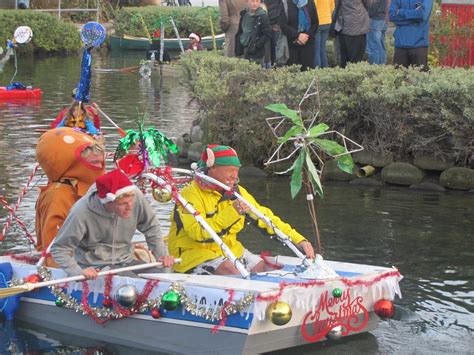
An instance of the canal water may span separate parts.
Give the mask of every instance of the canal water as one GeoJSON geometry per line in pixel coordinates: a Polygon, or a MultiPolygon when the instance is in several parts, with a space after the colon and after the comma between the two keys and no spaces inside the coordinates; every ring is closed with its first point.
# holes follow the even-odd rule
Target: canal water
{"type": "MultiPolygon", "coordinates": [[[[346,338],[338,342],[327,342],[308,345],[278,353],[331,354],[474,354],[474,194],[455,192],[425,192],[393,187],[358,187],[343,183],[325,183],[325,199],[316,201],[325,259],[398,267],[404,278],[400,284],[404,298],[396,300],[397,308],[395,319],[381,322],[377,329],[369,333],[346,338]]],[[[70,94],[79,79],[80,56],[42,58],[20,58],[16,81],[42,88],[44,93],[40,103],[0,103],[0,192],[13,206],[35,166],[34,152],[36,142],[42,130],[46,129],[62,107],[70,102],[70,94]]],[[[155,69],[150,79],[141,79],[137,72],[119,71],[115,69],[139,65],[142,56],[133,53],[114,55],[94,53],[91,98],[124,129],[136,128],[137,111],[149,113],[147,125],[155,125],[171,138],[189,130],[192,120],[196,118],[198,107],[189,94],[179,83],[176,69],[167,65],[160,74],[155,69]]],[[[25,352],[113,354],[142,353],[138,350],[55,332],[25,324],[0,322],[0,353],[18,353],[25,352]]],[[[291,201],[288,178],[257,178],[243,175],[242,182],[261,203],[270,207],[305,235],[312,236],[305,202],[301,197],[291,201]]],[[[39,175],[34,178],[17,214],[30,232],[34,231],[34,206],[37,195],[36,186],[47,182],[39,175]]],[[[0,247],[0,253],[25,251],[32,247],[16,223],[12,223],[0,247]]],[[[290,254],[282,245],[265,239],[250,229],[240,238],[248,248],[256,252],[267,250],[273,253],[290,254]]],[[[108,152],[114,150],[119,134],[104,118],[108,152]]],[[[168,217],[171,204],[157,205],[161,222],[165,230],[169,227],[168,217]]],[[[14,69],[11,61],[0,75],[0,85],[7,85],[14,69]]],[[[8,211],[1,209],[0,214],[0,228],[4,225],[8,211]]]]}

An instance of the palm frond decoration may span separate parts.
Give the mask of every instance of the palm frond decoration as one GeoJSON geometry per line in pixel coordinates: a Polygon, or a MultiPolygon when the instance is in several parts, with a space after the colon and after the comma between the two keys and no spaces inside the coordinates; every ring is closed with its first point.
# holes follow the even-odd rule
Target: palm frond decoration
{"type": "Polygon", "coordinates": [[[355,152],[363,150],[363,147],[339,132],[329,129],[328,124],[321,122],[317,123],[320,109],[309,119],[303,119],[302,105],[308,98],[315,96],[319,97],[319,89],[312,91],[316,78],[311,83],[300,101],[298,110],[288,108],[286,104],[280,103],[267,105],[266,109],[279,114],[279,116],[266,118],[266,122],[277,139],[278,146],[264,165],[268,165],[290,160],[294,161],[288,170],[277,173],[282,174],[292,172],[290,185],[292,198],[296,197],[304,184],[310,214],[312,219],[313,229],[315,235],[317,252],[321,253],[320,237],[314,200],[314,193],[323,198],[323,188],[321,182],[321,175],[324,165],[324,161],[327,156],[336,159],[338,167],[345,172],[352,174],[354,164],[351,154],[355,152]]]}
{"type": "Polygon", "coordinates": [[[120,139],[114,155],[114,162],[119,160],[132,151],[135,151],[143,163],[145,172],[150,165],[157,167],[165,164],[167,161],[167,156],[168,152],[177,153],[178,149],[172,140],[164,135],[161,131],[153,127],[145,128],[145,122],[148,116],[145,112],[137,121],[138,131],[132,130],[126,130],[126,136],[120,139]]]}

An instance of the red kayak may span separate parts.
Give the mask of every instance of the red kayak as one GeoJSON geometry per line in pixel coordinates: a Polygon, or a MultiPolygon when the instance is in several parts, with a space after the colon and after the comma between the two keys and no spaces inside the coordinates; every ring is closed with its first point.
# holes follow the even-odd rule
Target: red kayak
{"type": "Polygon", "coordinates": [[[37,100],[41,99],[42,91],[42,90],[38,88],[21,90],[20,89],[6,90],[6,87],[0,87],[0,100],[4,101],[7,100],[37,100]]]}

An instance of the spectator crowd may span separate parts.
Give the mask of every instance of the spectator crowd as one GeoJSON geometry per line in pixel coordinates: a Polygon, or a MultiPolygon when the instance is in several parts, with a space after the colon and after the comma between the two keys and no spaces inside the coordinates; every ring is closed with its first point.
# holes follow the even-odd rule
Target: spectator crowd
{"type": "Polygon", "coordinates": [[[395,27],[394,36],[394,52],[393,65],[406,67],[414,65],[424,70],[428,69],[429,22],[434,0],[219,0],[221,20],[220,25],[225,34],[225,55],[231,57],[235,56],[247,59],[260,64],[265,68],[284,65],[299,65],[302,70],[329,67],[326,45],[329,38],[333,38],[338,66],[344,67],[349,63],[357,63],[367,59],[370,64],[387,64],[386,33],[390,23],[395,27]]]}

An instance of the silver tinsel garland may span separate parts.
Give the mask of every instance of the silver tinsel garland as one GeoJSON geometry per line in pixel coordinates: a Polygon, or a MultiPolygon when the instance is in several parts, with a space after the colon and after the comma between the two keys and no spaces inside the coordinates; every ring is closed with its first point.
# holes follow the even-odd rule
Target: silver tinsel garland
{"type": "MultiPolygon", "coordinates": [[[[147,300],[137,309],[133,307],[129,309],[131,314],[138,313],[144,313],[160,307],[163,294],[170,291],[176,292],[180,298],[180,303],[184,309],[192,315],[203,318],[208,321],[219,321],[229,316],[246,310],[254,301],[255,297],[253,293],[249,292],[238,301],[231,302],[222,306],[210,307],[199,305],[188,296],[184,287],[179,282],[173,282],[166,292],[162,293],[159,297],[147,300]]],[[[56,298],[56,305],[72,309],[85,315],[87,314],[82,303],[69,295],[60,286],[54,285],[49,287],[56,298]]],[[[103,320],[105,319],[110,320],[119,319],[125,317],[125,315],[112,308],[102,307],[90,307],[95,316],[103,320]]],[[[45,267],[38,267],[38,273],[44,281],[48,281],[52,279],[51,271],[45,267]]]]}

